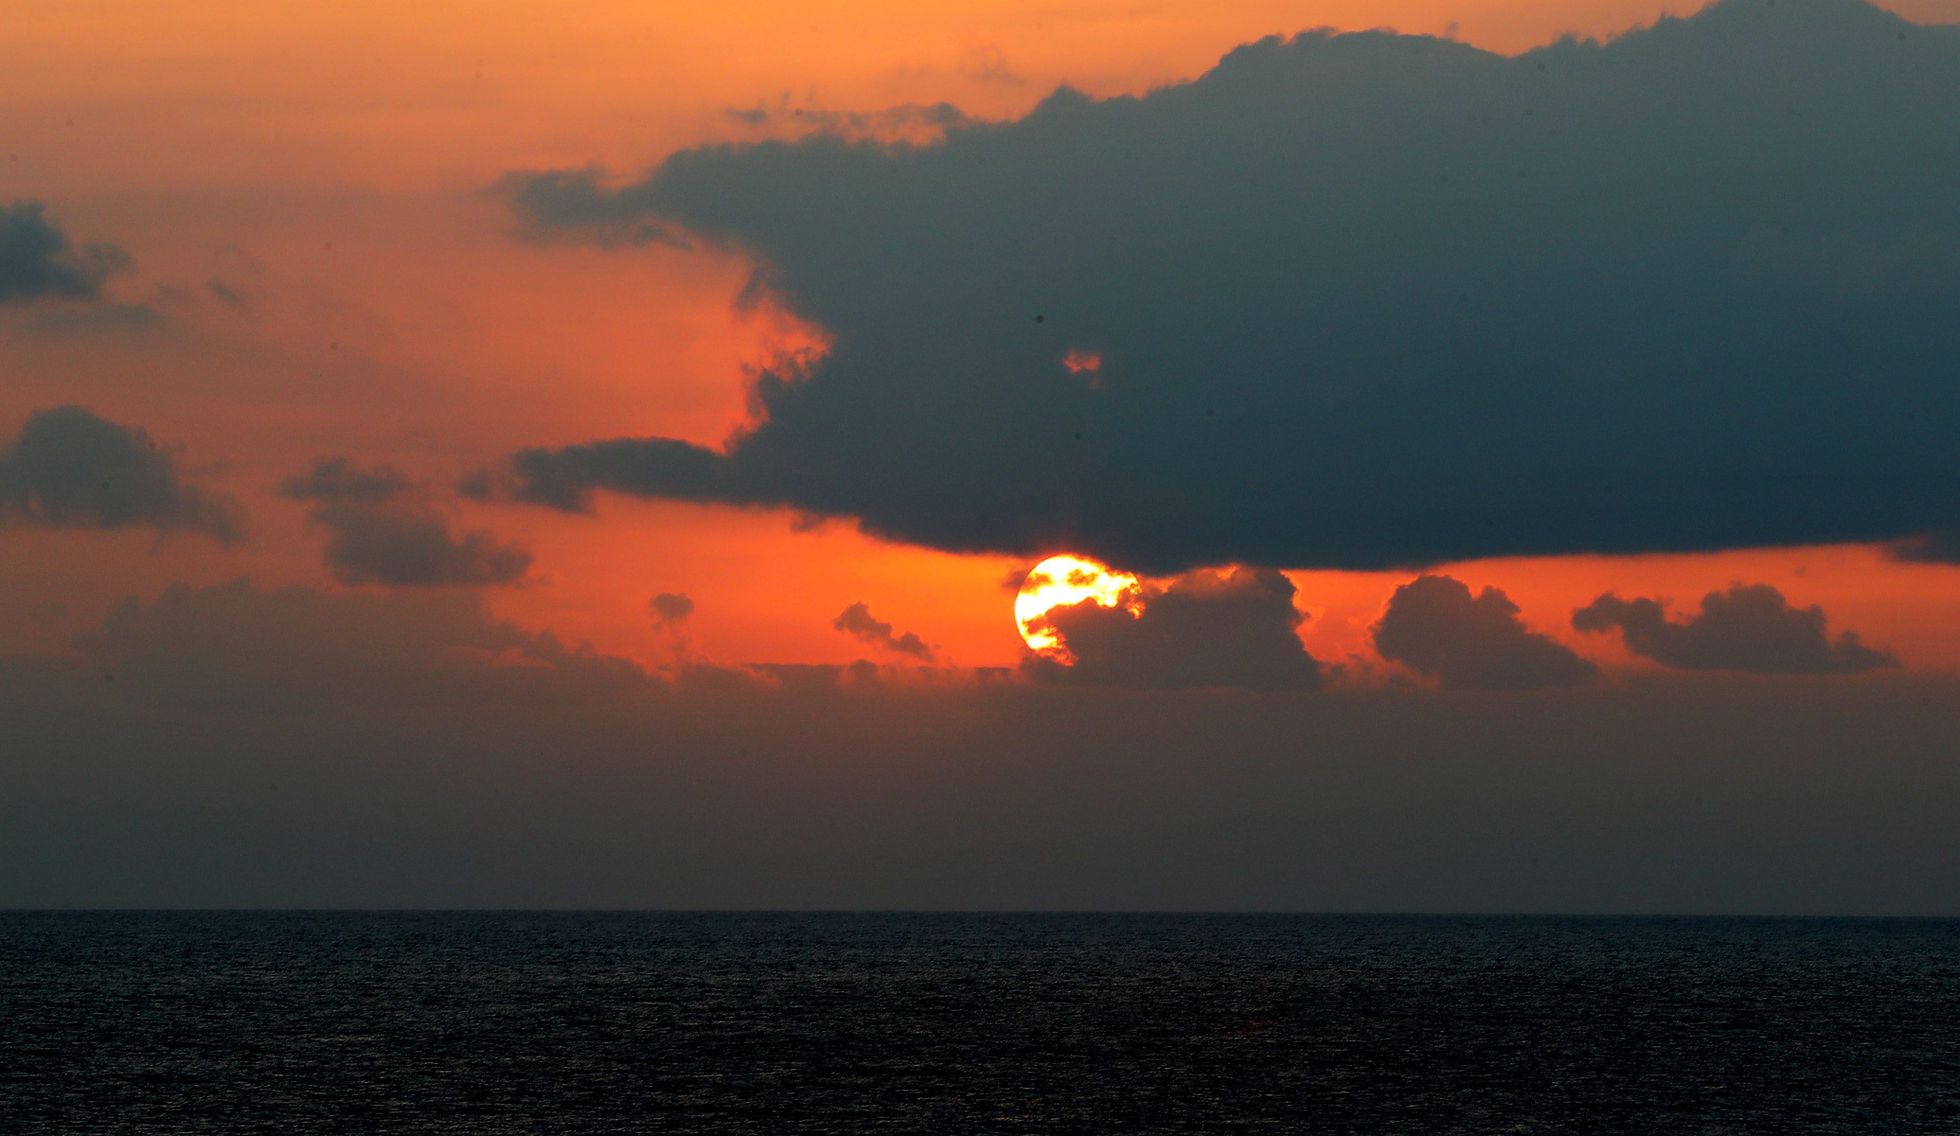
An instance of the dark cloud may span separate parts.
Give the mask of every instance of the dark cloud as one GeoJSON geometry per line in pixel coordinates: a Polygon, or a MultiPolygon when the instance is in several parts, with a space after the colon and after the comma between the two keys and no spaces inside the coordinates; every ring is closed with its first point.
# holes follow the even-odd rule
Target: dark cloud
{"type": "Polygon", "coordinates": [[[43,298],[96,299],[107,277],[130,267],[130,257],[116,245],[98,243],[76,246],[64,232],[47,218],[41,202],[24,200],[0,206],[0,303],[29,301],[43,298]]]}
{"type": "Polygon", "coordinates": [[[1305,617],[1293,606],[1294,587],[1284,574],[1274,570],[1241,568],[1228,572],[1201,569],[1180,577],[1161,589],[1146,589],[1140,612],[1101,607],[1092,600],[1050,610],[1041,621],[1056,632],[1073,664],[1032,652],[1023,659],[1023,672],[1042,682],[1146,688],[1316,689],[1322,682],[1319,663],[1305,650],[1295,630],[1305,617]]]}
{"type": "Polygon", "coordinates": [[[685,250],[691,243],[673,225],[651,216],[636,195],[627,192],[609,193],[598,188],[596,171],[514,172],[501,180],[495,192],[507,197],[519,221],[518,235],[531,240],[559,239],[571,231],[604,245],[662,245],[685,250]]]}
{"type": "Polygon", "coordinates": [[[1889,550],[1894,559],[1912,563],[1960,564],[1960,526],[1927,533],[1895,544],[1889,550]]]}
{"type": "Polygon", "coordinates": [[[445,518],[432,513],[335,503],[314,509],[313,518],[333,532],[325,554],[331,571],[342,583],[402,586],[475,586],[515,584],[525,579],[534,558],[524,547],[500,540],[484,529],[454,534],[445,518]]]}
{"type": "Polygon", "coordinates": [[[77,658],[0,658],[0,907],[475,907],[1543,911],[1956,914],[1952,866],[1960,857],[1960,688],[1951,677],[1894,674],[1833,686],[1773,677],[1663,674],[1518,700],[1430,691],[1242,695],[1190,690],[1061,689],[1022,682],[921,689],[829,671],[767,682],[729,670],[685,672],[673,684],[490,618],[476,593],[269,591],[237,585],[178,589],[122,607],[77,658]]]}
{"type": "Polygon", "coordinates": [[[287,478],[280,486],[280,495],[297,500],[367,504],[379,504],[401,497],[413,487],[411,481],[399,471],[385,465],[364,471],[345,457],[320,458],[308,472],[287,478]]]}
{"type": "Polygon", "coordinates": [[[1474,597],[1466,585],[1449,576],[1425,575],[1397,589],[1381,619],[1372,627],[1375,648],[1382,657],[1439,679],[1445,688],[1514,690],[1582,685],[1597,676],[1596,667],[1556,640],[1529,630],[1519,618],[1519,608],[1500,590],[1488,586],[1474,597]]]}
{"type": "Polygon", "coordinates": [[[860,601],[852,604],[840,613],[833,622],[834,629],[851,635],[861,641],[894,653],[910,656],[930,663],[936,657],[933,648],[913,632],[897,633],[891,623],[875,619],[865,602],[860,601]]]}
{"type": "Polygon", "coordinates": [[[67,406],[32,413],[14,442],[0,446],[0,526],[114,529],[141,526],[163,531],[198,532],[228,544],[240,538],[241,514],[233,501],[181,481],[173,462],[142,429],[110,422],[81,407],[67,406]]]}
{"type": "Polygon", "coordinates": [[[335,578],[350,585],[373,584],[396,586],[481,586],[514,584],[526,579],[533,556],[521,546],[502,541],[484,529],[455,534],[445,517],[411,496],[414,486],[392,467],[361,470],[345,458],[320,459],[306,474],[290,477],[280,485],[282,496],[315,503],[309,516],[332,533],[324,556],[335,578]]]}
{"type": "Polygon", "coordinates": [[[677,593],[659,593],[652,597],[649,605],[657,623],[663,625],[677,625],[687,620],[695,610],[696,604],[687,594],[677,593]]]}
{"type": "Polygon", "coordinates": [[[1607,593],[1573,614],[1572,625],[1580,631],[1599,633],[1618,629],[1631,652],[1671,667],[1693,670],[1728,670],[1778,674],[1853,674],[1898,665],[1893,655],[1864,646],[1855,633],[1846,631],[1832,641],[1826,630],[1826,615],[1820,607],[1792,608],[1778,589],[1767,584],[1735,585],[1723,592],[1711,592],[1702,599],[1699,614],[1685,621],[1669,621],[1663,603],[1646,597],[1629,601],[1607,593]]]}
{"type": "Polygon", "coordinates": [[[206,281],[205,288],[209,294],[228,306],[243,312],[250,312],[253,307],[250,297],[237,287],[217,277],[212,277],[206,281]]]}
{"type": "Polygon", "coordinates": [[[1960,323],[1951,313],[1960,243],[1950,186],[1960,183],[1960,31],[1913,25],[1852,0],[1728,1],[1603,45],[1568,41],[1510,59],[1444,40],[1376,34],[1271,39],[1236,50],[1198,81],[1100,102],[1063,89],[1017,123],[958,125],[938,145],[896,146],[827,137],[683,151],[623,187],[579,170],[513,178],[516,213],[532,229],[600,239],[696,237],[754,252],[776,294],[834,338],[821,362],[762,373],[753,389],[759,420],[721,452],[670,439],[621,439],[518,455],[519,496],[569,509],[595,489],[683,499],[779,505],[860,518],[869,532],[947,549],[1035,554],[1063,547],[1144,571],[1226,562],[1375,568],[1490,555],[1690,549],[1892,539],[1960,522],[1960,323]],[[1097,390],[1064,364],[1073,351],[1098,356],[1097,390]]]}

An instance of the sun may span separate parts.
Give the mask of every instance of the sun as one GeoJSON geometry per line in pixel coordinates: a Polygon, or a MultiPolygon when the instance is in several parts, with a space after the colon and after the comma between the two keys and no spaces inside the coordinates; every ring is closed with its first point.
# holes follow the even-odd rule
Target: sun
{"type": "Polygon", "coordinates": [[[1031,651],[1055,656],[1067,653],[1056,631],[1040,619],[1051,609],[1091,600],[1105,608],[1121,607],[1133,615],[1141,612],[1143,597],[1138,577],[1116,570],[1094,560],[1065,554],[1046,558],[1029,573],[1016,598],[1014,609],[1021,636],[1031,651]]]}

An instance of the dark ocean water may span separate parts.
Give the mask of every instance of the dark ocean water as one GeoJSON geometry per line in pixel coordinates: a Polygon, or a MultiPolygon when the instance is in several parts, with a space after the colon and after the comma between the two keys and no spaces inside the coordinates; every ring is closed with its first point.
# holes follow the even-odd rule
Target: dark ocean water
{"type": "Polygon", "coordinates": [[[0,1133],[260,1131],[285,1133],[1446,1132],[1960,1133],[1960,921],[961,915],[0,913],[0,1133]]]}

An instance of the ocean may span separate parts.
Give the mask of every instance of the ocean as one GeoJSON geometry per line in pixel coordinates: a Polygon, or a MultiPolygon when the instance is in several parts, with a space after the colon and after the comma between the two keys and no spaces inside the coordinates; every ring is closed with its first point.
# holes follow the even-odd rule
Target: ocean
{"type": "Polygon", "coordinates": [[[541,913],[64,913],[0,912],[0,1133],[331,1133],[1960,1133],[1960,921],[1217,915],[541,913]]]}

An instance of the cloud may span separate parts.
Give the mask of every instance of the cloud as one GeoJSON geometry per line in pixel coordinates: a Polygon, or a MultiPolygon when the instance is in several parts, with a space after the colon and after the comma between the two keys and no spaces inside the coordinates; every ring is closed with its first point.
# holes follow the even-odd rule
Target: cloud
{"type": "Polygon", "coordinates": [[[0,206],[0,303],[32,301],[49,298],[96,300],[107,277],[127,269],[131,263],[127,253],[113,244],[96,243],[77,247],[60,228],[46,218],[44,206],[38,201],[22,200],[0,206]]]}
{"type": "Polygon", "coordinates": [[[1956,914],[1951,865],[1960,857],[1960,687],[1952,677],[1894,673],[1848,684],[1666,673],[1517,700],[1435,691],[1273,693],[1251,702],[1230,692],[1059,688],[1023,682],[924,688],[812,672],[764,681],[727,671],[687,672],[674,683],[489,617],[479,593],[267,590],[244,584],[176,589],[122,606],[76,658],[0,657],[0,907],[461,907],[1666,912],[1956,914]]]}
{"type": "Polygon", "coordinates": [[[977,45],[967,49],[961,54],[959,68],[961,74],[978,82],[998,84],[1017,87],[1025,85],[1026,80],[1009,66],[1002,50],[997,45],[977,45]]]}
{"type": "Polygon", "coordinates": [[[1231,571],[1198,570],[1178,578],[1160,589],[1146,589],[1140,613],[1100,606],[1093,600],[1050,610],[1041,621],[1057,632],[1072,663],[1032,652],[1023,658],[1022,672],[1040,682],[1146,688],[1314,689],[1323,682],[1319,664],[1303,647],[1295,631],[1304,617],[1293,605],[1294,587],[1284,574],[1270,569],[1239,568],[1231,571]]]}
{"type": "Polygon", "coordinates": [[[1960,526],[1926,533],[1892,545],[1889,551],[1894,559],[1910,563],[1960,564],[1960,526]]]}
{"type": "MultiPolygon", "coordinates": [[[[883,143],[932,141],[942,137],[945,131],[969,125],[970,119],[956,107],[943,102],[929,105],[905,104],[871,112],[841,111],[814,105],[792,103],[788,95],[780,96],[773,104],[759,103],[747,108],[732,108],[725,112],[729,118],[748,126],[785,128],[795,134],[819,133],[836,138],[883,143]]],[[[966,72],[963,66],[962,73],[983,81],[1012,82],[1005,71],[991,75],[966,72]]]]}
{"type": "Polygon", "coordinates": [[[686,621],[695,611],[695,602],[684,593],[660,593],[651,598],[649,606],[657,624],[665,626],[670,625],[677,625],[686,621]]]}
{"type": "Polygon", "coordinates": [[[532,633],[491,617],[479,595],[463,591],[416,595],[331,592],[299,587],[265,590],[243,579],[217,587],[172,586],[150,603],[132,597],[114,610],[98,631],[82,639],[92,669],[130,696],[191,708],[231,713],[279,713],[347,707],[552,701],[580,702],[652,692],[653,681],[629,662],[563,646],[550,634],[532,633]]]}
{"type": "Polygon", "coordinates": [[[860,601],[852,604],[840,613],[833,622],[834,629],[851,635],[861,641],[894,653],[913,657],[925,662],[932,662],[935,658],[934,649],[913,632],[896,633],[893,624],[875,619],[865,602],[860,601]]]}
{"type": "Polygon", "coordinates": [[[321,458],[304,474],[291,476],[281,483],[280,494],[294,500],[364,504],[379,504],[399,498],[411,489],[412,483],[399,471],[387,466],[361,470],[345,457],[321,458]]]}
{"type": "Polygon", "coordinates": [[[446,519],[423,502],[407,499],[414,487],[400,472],[386,466],[362,471],[345,458],[320,459],[307,473],[285,479],[280,490],[284,497],[316,503],[309,516],[332,533],[324,555],[331,573],[343,583],[417,587],[508,585],[526,578],[533,560],[528,550],[479,529],[455,535],[446,519]]]}
{"type": "Polygon", "coordinates": [[[78,406],[64,406],[32,413],[14,441],[0,446],[0,528],[9,525],[46,528],[113,529],[140,526],[162,531],[200,532],[224,543],[236,542],[241,536],[241,515],[234,501],[181,481],[171,458],[141,428],[121,426],[78,406]]]}
{"type": "Polygon", "coordinates": [[[1854,674],[1899,664],[1892,654],[1863,646],[1855,632],[1844,632],[1833,642],[1826,630],[1826,615],[1820,607],[1791,608],[1780,590],[1767,584],[1737,585],[1722,592],[1711,592],[1702,599],[1699,614],[1685,621],[1668,620],[1663,602],[1643,597],[1629,601],[1607,593],[1573,614],[1572,625],[1580,631],[1598,633],[1619,630],[1629,651],[1667,666],[1691,670],[1728,670],[1780,674],[1854,674]]]}
{"type": "Polygon", "coordinates": [[[690,248],[690,242],[672,225],[650,216],[632,193],[606,193],[596,185],[597,171],[518,171],[503,178],[494,190],[507,198],[519,222],[517,234],[525,239],[542,241],[562,238],[572,231],[602,245],[615,246],[658,244],[681,249],[690,248]]]}
{"type": "Polygon", "coordinates": [[[1950,318],[1960,247],[1949,187],[1959,182],[1960,31],[1914,25],[1851,0],[1728,1],[1605,44],[1564,42],[1511,59],[1443,40],[1373,33],[1270,39],[1237,49],[1198,81],[1104,101],[1061,89],[1019,122],[958,124],[937,144],[896,146],[827,136],[681,151],[623,186],[586,170],[513,177],[513,206],[524,225],[570,237],[702,240],[754,253],[778,298],[832,339],[817,363],[762,372],[752,390],[759,417],[721,450],[658,437],[529,450],[514,460],[522,498],[574,509],[594,490],[855,515],[870,533],[945,549],[1035,555],[1062,547],[1147,573],[1221,562],[1367,568],[1506,554],[1609,553],[1883,540],[1959,523],[1960,323],[1950,318]],[[1099,357],[1096,390],[1064,364],[1073,351],[1099,357]]]}
{"type": "Polygon", "coordinates": [[[1376,650],[1382,657],[1439,679],[1445,688],[1514,690],[1583,685],[1595,678],[1598,668],[1557,641],[1528,629],[1519,618],[1519,608],[1500,590],[1489,586],[1473,597],[1468,587],[1450,576],[1425,575],[1397,588],[1384,614],[1372,629],[1376,650]]]}

